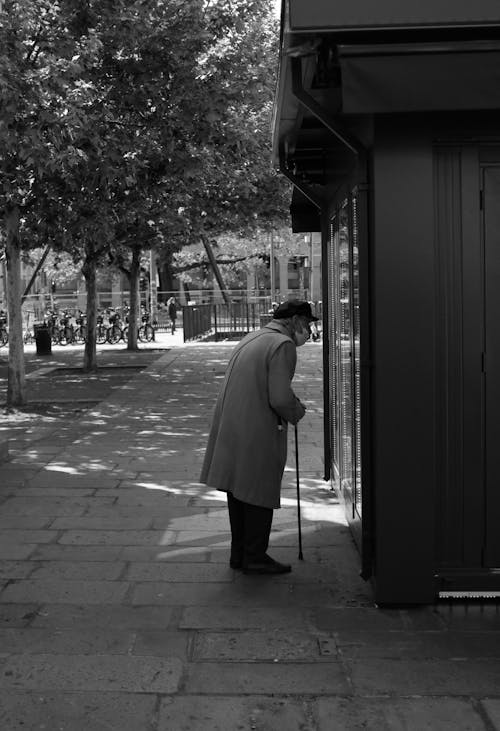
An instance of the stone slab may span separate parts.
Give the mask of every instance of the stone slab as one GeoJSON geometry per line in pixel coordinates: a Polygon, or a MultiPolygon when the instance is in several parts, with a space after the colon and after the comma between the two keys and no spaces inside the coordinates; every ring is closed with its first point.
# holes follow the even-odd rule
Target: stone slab
{"type": "Polygon", "coordinates": [[[123,549],[123,546],[99,545],[72,545],[50,544],[31,547],[32,551],[30,559],[38,561],[48,561],[81,562],[110,562],[120,560],[123,549]]]}
{"type": "Polygon", "coordinates": [[[9,498],[2,506],[2,515],[21,515],[64,516],[70,516],[75,517],[83,514],[95,501],[99,504],[105,505],[110,503],[108,499],[86,498],[80,498],[76,499],[73,497],[36,496],[30,495],[31,496],[13,497],[9,498]]]}
{"type": "Polygon", "coordinates": [[[141,629],[136,632],[132,653],[137,655],[144,656],[152,655],[158,657],[176,657],[184,661],[188,660],[191,650],[191,645],[192,637],[190,632],[183,630],[155,630],[141,629]]]}
{"type": "Polygon", "coordinates": [[[13,655],[6,660],[0,669],[0,688],[16,690],[59,691],[89,691],[110,692],[117,691],[147,693],[173,693],[177,691],[182,672],[182,662],[175,658],[165,658],[112,655],[41,655],[13,655]]]}
{"type": "Polygon", "coordinates": [[[26,559],[32,555],[36,550],[37,546],[33,544],[2,544],[0,547],[0,554],[4,560],[21,560],[26,559]]]}
{"type": "Polygon", "coordinates": [[[486,699],[481,702],[481,704],[485,711],[489,720],[496,730],[496,731],[500,731],[500,699],[486,699]]]}
{"type": "Polygon", "coordinates": [[[370,658],[416,658],[420,659],[443,658],[455,659],[476,658],[500,658],[500,633],[484,632],[458,632],[454,631],[428,632],[391,632],[346,630],[333,633],[340,651],[344,657],[353,659],[370,658]]]}
{"type": "Polygon", "coordinates": [[[197,661],[216,661],[220,662],[235,661],[256,662],[260,661],[279,662],[301,661],[316,662],[332,658],[321,657],[319,647],[319,637],[295,630],[279,631],[245,631],[239,630],[235,632],[203,632],[196,635],[193,648],[193,659],[197,661]]]}
{"type": "Polygon", "coordinates": [[[361,731],[367,729],[376,729],[382,731],[418,731],[486,731],[486,726],[470,701],[460,699],[438,698],[373,698],[369,699],[356,697],[343,699],[328,698],[318,700],[314,707],[314,714],[317,720],[317,731],[350,731],[361,731]]]}
{"type": "Polygon", "coordinates": [[[131,563],[124,577],[129,581],[180,582],[228,582],[233,581],[233,573],[227,565],[218,564],[186,562],[178,563],[164,561],[152,564],[143,562],[131,563]]]}
{"type": "Polygon", "coordinates": [[[329,602],[332,596],[329,588],[317,586],[310,587],[303,584],[296,585],[270,580],[270,577],[244,576],[242,582],[237,581],[239,572],[232,572],[227,566],[226,570],[235,578],[233,582],[207,582],[202,584],[157,582],[139,582],[134,587],[131,601],[135,604],[175,603],[182,605],[196,605],[215,606],[220,604],[270,607],[274,605],[285,606],[289,604],[306,607],[329,602]]]}
{"type": "MultiPolygon", "coordinates": [[[[85,628],[92,628],[137,629],[166,629],[172,621],[172,609],[167,607],[133,607],[126,605],[94,605],[90,604],[76,605],[44,605],[32,616],[31,627],[48,627],[58,629],[72,628],[76,626],[80,629],[85,628]]],[[[0,625],[2,609],[11,605],[0,605],[0,625]]],[[[14,605],[20,608],[24,605],[14,605]]]]}
{"type": "Polygon", "coordinates": [[[383,659],[366,659],[354,661],[344,661],[350,673],[352,685],[356,693],[361,695],[384,694],[400,695],[469,696],[495,696],[499,691],[499,662],[495,659],[441,660],[416,660],[412,659],[398,660],[385,658],[383,659]]]}
{"type": "Polygon", "coordinates": [[[184,608],[179,623],[179,627],[185,629],[204,629],[213,630],[226,629],[230,630],[239,629],[282,629],[283,627],[299,629],[303,629],[305,625],[304,612],[299,608],[287,606],[265,607],[260,608],[228,605],[226,606],[194,606],[184,608]]]}
{"type": "Polygon", "coordinates": [[[50,629],[30,627],[28,628],[0,628],[0,645],[2,652],[10,654],[68,654],[73,655],[86,654],[125,654],[131,651],[136,639],[135,632],[131,630],[117,630],[112,628],[86,627],[81,627],[70,629],[50,629]]]}
{"type": "Polygon", "coordinates": [[[173,543],[175,539],[175,534],[170,531],[136,530],[69,530],[63,534],[59,540],[60,545],[118,545],[122,546],[137,545],[163,546],[173,543]]]}
{"type": "Polygon", "coordinates": [[[0,602],[7,603],[16,603],[28,602],[66,604],[79,604],[84,602],[88,604],[116,604],[122,602],[130,586],[127,582],[109,581],[77,581],[45,580],[31,580],[20,580],[7,586],[0,594],[0,602]]]}
{"type": "Polygon", "coordinates": [[[0,604],[0,627],[25,627],[33,620],[37,613],[38,609],[38,605],[33,603],[28,605],[24,604],[0,604]]]}
{"type": "Polygon", "coordinates": [[[139,731],[146,731],[153,728],[156,712],[156,696],[147,694],[132,693],[60,692],[14,692],[10,690],[0,692],[0,727],[6,731],[33,731],[37,730],[56,731],[139,731]]]}
{"type": "Polygon", "coordinates": [[[229,695],[266,694],[270,695],[281,694],[303,696],[303,695],[334,694],[346,695],[349,691],[348,683],[341,665],[337,663],[229,663],[199,663],[189,665],[184,680],[183,688],[187,693],[200,694],[224,694],[229,695]]]}
{"type": "MultiPolygon", "coordinates": [[[[125,562],[109,561],[69,561],[35,562],[27,562],[33,572],[30,578],[38,581],[42,580],[52,581],[56,580],[71,581],[108,581],[117,580],[123,572],[125,567],[125,562]]],[[[0,565],[0,576],[1,574],[1,563],[0,565]]]]}
{"type": "Polygon", "coordinates": [[[57,531],[45,530],[3,529],[0,533],[0,553],[4,559],[6,557],[4,547],[4,546],[24,544],[49,543],[55,542],[59,534],[57,531]]]}
{"type": "Polygon", "coordinates": [[[286,698],[244,697],[209,697],[198,695],[181,696],[162,698],[158,727],[158,731],[211,731],[279,731],[314,731],[308,716],[307,710],[302,703],[286,698]]]}
{"type": "Polygon", "coordinates": [[[36,566],[34,563],[27,561],[0,560],[0,580],[7,579],[22,579],[28,577],[33,571],[36,566]]]}
{"type": "Polygon", "coordinates": [[[46,528],[50,528],[51,519],[49,516],[37,515],[19,516],[21,515],[4,515],[0,514],[0,531],[9,530],[38,530],[46,528]]]}
{"type": "MultiPolygon", "coordinates": [[[[127,546],[123,547],[120,558],[126,561],[143,563],[148,562],[173,562],[178,563],[182,562],[195,563],[208,562],[210,555],[210,551],[204,547],[180,547],[172,545],[172,546],[155,547],[145,546],[127,546]]],[[[224,562],[227,566],[227,554],[224,562]]]]}
{"type": "Polygon", "coordinates": [[[146,530],[151,527],[153,520],[151,515],[143,515],[137,514],[132,517],[124,517],[120,515],[120,511],[117,509],[114,515],[107,514],[102,516],[86,514],[79,517],[60,517],[52,521],[50,528],[57,530],[102,530],[117,531],[146,530]]]}

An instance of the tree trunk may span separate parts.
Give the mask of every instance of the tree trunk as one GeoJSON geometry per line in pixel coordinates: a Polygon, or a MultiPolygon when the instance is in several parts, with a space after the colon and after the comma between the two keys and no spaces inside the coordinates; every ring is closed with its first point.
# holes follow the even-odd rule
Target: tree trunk
{"type": "Polygon", "coordinates": [[[86,255],[82,269],[86,284],[87,300],[86,312],[87,316],[87,335],[85,343],[83,365],[83,370],[87,372],[97,370],[96,341],[97,307],[97,292],[96,269],[96,263],[94,255],[93,245],[89,244],[86,248],[86,255]]]}
{"type": "Polygon", "coordinates": [[[139,289],[141,246],[132,246],[132,260],[130,269],[129,284],[130,305],[128,334],[127,345],[127,350],[138,350],[138,326],[140,326],[140,294],[139,289]]]}
{"type": "Polygon", "coordinates": [[[9,330],[9,351],[8,368],[7,407],[13,407],[25,405],[26,401],[25,367],[22,327],[21,292],[21,270],[19,232],[19,209],[16,207],[6,213],[5,221],[6,227],[6,248],[9,330]]]}

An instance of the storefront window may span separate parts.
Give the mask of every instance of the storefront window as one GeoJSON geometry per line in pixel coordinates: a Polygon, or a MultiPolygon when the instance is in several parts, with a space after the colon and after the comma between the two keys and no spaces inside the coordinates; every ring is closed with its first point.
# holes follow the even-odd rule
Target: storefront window
{"type": "Polygon", "coordinates": [[[361,515],[360,370],[359,329],[359,289],[357,205],[355,196],[350,196],[339,208],[331,221],[329,255],[329,308],[331,328],[330,353],[330,441],[332,460],[332,473],[345,500],[352,505],[352,509],[361,515]]]}

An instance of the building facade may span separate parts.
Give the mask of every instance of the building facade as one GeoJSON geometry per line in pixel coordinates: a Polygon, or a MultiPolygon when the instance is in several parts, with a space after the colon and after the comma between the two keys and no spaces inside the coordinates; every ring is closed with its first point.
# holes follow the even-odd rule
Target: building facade
{"type": "Polygon", "coordinates": [[[326,477],[334,480],[360,550],[362,573],[372,584],[378,604],[429,603],[444,594],[500,591],[500,450],[496,446],[500,433],[500,337],[495,323],[500,276],[500,30],[500,7],[495,0],[446,0],[420,3],[361,0],[335,4],[327,0],[284,0],[282,14],[280,70],[274,122],[274,164],[294,183],[291,211],[293,231],[320,231],[322,243],[326,477]]]}

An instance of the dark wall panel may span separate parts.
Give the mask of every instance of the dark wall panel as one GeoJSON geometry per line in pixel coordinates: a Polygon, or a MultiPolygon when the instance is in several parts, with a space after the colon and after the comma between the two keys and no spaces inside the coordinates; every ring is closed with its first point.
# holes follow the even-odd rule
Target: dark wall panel
{"type": "Polygon", "coordinates": [[[372,244],[373,412],[374,476],[376,536],[376,595],[379,602],[424,602],[433,600],[433,503],[435,487],[434,461],[434,326],[435,304],[433,168],[431,138],[417,128],[383,119],[377,124],[374,161],[374,228],[372,244]]]}

